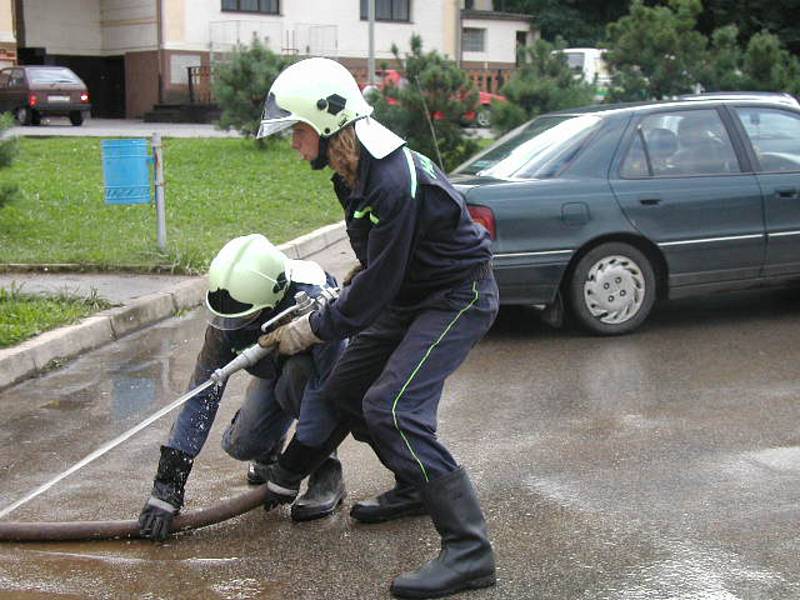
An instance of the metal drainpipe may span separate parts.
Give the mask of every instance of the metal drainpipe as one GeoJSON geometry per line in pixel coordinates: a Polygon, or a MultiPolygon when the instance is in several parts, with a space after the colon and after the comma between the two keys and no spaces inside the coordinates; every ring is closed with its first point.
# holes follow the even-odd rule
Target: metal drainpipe
{"type": "Polygon", "coordinates": [[[455,0],[456,8],[456,44],[455,53],[457,65],[460,69],[462,66],[463,59],[462,54],[462,33],[463,27],[462,4],[462,0],[455,0]]]}
{"type": "Polygon", "coordinates": [[[22,0],[15,0],[12,4],[12,20],[17,48],[17,62],[19,65],[19,49],[26,47],[26,41],[24,17],[24,9],[22,0]]]}
{"type": "Polygon", "coordinates": [[[375,52],[374,37],[375,15],[375,0],[367,0],[368,8],[368,38],[369,42],[368,59],[368,73],[367,82],[374,87],[375,83],[375,52]]]}
{"type": "Polygon", "coordinates": [[[163,29],[162,10],[163,4],[162,0],[156,0],[156,14],[157,36],[157,47],[158,91],[158,103],[163,104],[164,93],[163,76],[163,29]]]}

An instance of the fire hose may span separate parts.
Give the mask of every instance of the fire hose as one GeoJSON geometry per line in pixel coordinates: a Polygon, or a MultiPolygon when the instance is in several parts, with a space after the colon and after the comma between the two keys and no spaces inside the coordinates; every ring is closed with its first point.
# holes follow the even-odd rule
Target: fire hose
{"type": "MultiPolygon", "coordinates": [[[[120,520],[114,521],[31,522],[0,522],[0,541],[11,542],[48,542],[140,538],[138,520],[120,520]]],[[[215,524],[238,516],[263,504],[268,490],[264,484],[256,489],[232,498],[211,507],[178,514],[172,524],[171,533],[176,533],[215,524]]]]}
{"type": "MultiPolygon", "coordinates": [[[[27,542],[92,540],[134,538],[140,537],[138,521],[134,520],[111,521],[35,522],[0,522],[0,541],[27,542]]],[[[0,511],[1,518],[49,489],[63,479],[101,456],[153,422],[212,385],[221,385],[234,373],[244,368],[254,365],[268,354],[273,349],[260,347],[257,343],[244,350],[233,360],[213,373],[207,381],[193,389],[135,426],[109,442],[57,476],[40,486],[24,497],[0,511]]],[[[251,491],[229,499],[211,507],[177,514],[170,533],[185,531],[215,524],[242,514],[262,504],[267,494],[267,487],[263,485],[251,491]]],[[[322,298],[311,298],[304,292],[298,292],[295,296],[295,304],[264,323],[261,328],[262,332],[266,332],[316,309],[324,302],[336,297],[336,290],[326,290],[322,298]]]]}

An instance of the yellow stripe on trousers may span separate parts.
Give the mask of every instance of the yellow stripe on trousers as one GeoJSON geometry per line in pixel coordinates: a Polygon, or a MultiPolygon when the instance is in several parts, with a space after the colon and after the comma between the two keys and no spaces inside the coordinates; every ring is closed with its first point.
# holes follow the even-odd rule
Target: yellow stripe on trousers
{"type": "Polygon", "coordinates": [[[398,422],[396,411],[397,404],[405,391],[420,369],[427,360],[434,349],[444,338],[464,312],[473,306],[479,297],[479,293],[477,289],[477,281],[473,281],[473,285],[474,299],[462,309],[458,313],[448,325],[434,343],[430,346],[405,383],[398,393],[393,402],[392,411],[395,426],[405,443],[414,459],[420,468],[427,483],[429,479],[426,469],[414,451],[406,436],[401,429],[398,422]]]}

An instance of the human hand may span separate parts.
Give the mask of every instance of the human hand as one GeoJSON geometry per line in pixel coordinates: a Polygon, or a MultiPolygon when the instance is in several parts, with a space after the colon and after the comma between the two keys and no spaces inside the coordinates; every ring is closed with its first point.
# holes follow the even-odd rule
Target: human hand
{"type": "Polygon", "coordinates": [[[355,276],[359,273],[364,269],[363,265],[359,262],[352,267],[344,277],[342,281],[342,287],[346,287],[350,285],[355,276]]]}
{"type": "Polygon", "coordinates": [[[277,346],[278,353],[286,355],[293,355],[301,352],[307,349],[311,346],[323,342],[312,331],[310,323],[310,317],[312,313],[308,313],[296,319],[286,325],[282,326],[271,332],[260,337],[258,340],[259,345],[266,348],[272,346],[277,346]]]}

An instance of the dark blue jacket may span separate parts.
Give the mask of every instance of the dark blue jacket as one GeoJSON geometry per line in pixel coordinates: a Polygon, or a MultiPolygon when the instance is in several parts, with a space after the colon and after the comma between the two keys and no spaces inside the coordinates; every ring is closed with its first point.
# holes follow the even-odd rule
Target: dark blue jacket
{"type": "Polygon", "coordinates": [[[464,281],[477,266],[491,260],[491,241],[487,232],[472,221],[461,194],[454,189],[440,169],[426,157],[403,146],[382,159],[375,159],[362,148],[356,188],[351,191],[339,175],[333,176],[334,188],[344,209],[348,235],[356,256],[364,268],[342,292],[337,300],[312,316],[312,331],[324,340],[342,339],[364,329],[389,305],[413,306],[432,294],[464,281]]]}

